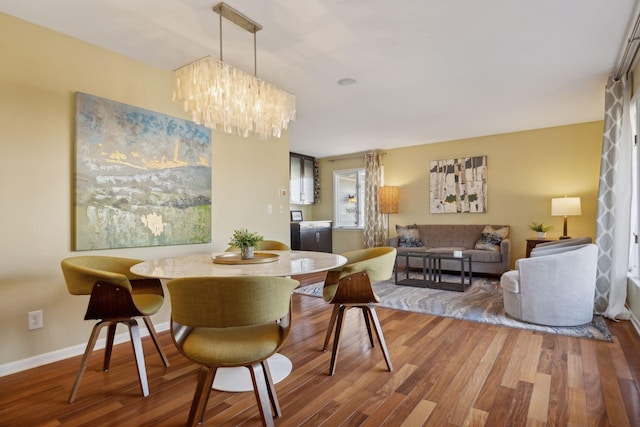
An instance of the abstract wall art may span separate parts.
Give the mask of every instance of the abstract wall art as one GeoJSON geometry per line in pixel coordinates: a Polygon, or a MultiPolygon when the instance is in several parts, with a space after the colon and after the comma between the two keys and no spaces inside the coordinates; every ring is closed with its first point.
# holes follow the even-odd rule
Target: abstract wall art
{"type": "Polygon", "coordinates": [[[487,213],[487,156],[471,157],[436,161],[432,161],[430,165],[430,213],[487,213]]]}
{"type": "Polygon", "coordinates": [[[76,92],[75,250],[84,250],[204,243],[211,242],[211,130],[196,123],[78,92],[76,92]]]}

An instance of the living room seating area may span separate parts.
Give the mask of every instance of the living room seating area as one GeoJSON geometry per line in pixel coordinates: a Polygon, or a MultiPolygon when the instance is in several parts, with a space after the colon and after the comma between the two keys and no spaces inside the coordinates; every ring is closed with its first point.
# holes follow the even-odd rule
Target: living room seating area
{"type": "MultiPolygon", "coordinates": [[[[507,225],[462,224],[449,225],[432,224],[415,224],[406,226],[396,226],[397,236],[387,239],[387,245],[398,249],[398,267],[402,268],[406,266],[406,260],[402,255],[408,252],[417,253],[423,252],[430,253],[451,253],[455,251],[460,251],[464,254],[469,254],[473,263],[473,273],[483,273],[495,275],[499,275],[508,270],[510,257],[511,245],[509,233],[511,227],[507,225]]],[[[450,260],[442,260],[442,270],[459,270],[459,263],[450,260]]],[[[422,268],[422,260],[418,258],[409,258],[409,267],[418,269],[422,268]]]]}

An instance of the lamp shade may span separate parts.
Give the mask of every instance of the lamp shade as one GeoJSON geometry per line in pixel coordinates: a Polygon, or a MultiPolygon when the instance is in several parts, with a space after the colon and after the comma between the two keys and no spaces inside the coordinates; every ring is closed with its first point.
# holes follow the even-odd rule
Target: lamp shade
{"type": "Polygon", "coordinates": [[[379,188],[379,213],[388,214],[394,214],[398,213],[398,187],[385,186],[379,188]]]}
{"type": "Polygon", "coordinates": [[[581,203],[579,197],[564,197],[562,198],[552,198],[551,203],[551,216],[572,216],[581,215],[581,203]]]}

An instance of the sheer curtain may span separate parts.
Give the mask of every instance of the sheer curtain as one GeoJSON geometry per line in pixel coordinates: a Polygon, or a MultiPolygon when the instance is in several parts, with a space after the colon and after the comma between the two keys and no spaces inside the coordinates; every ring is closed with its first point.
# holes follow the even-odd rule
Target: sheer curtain
{"type": "Polygon", "coordinates": [[[630,220],[632,182],[631,178],[632,140],[630,116],[630,94],[631,86],[629,79],[625,76],[616,81],[614,77],[610,76],[607,83],[605,94],[605,116],[597,211],[596,242],[599,248],[595,306],[596,312],[612,319],[629,319],[629,313],[625,306],[627,287],[627,276],[629,265],[629,241],[631,237],[630,220]]]}
{"type": "Polygon", "coordinates": [[[379,213],[378,205],[379,193],[379,188],[381,185],[381,154],[378,152],[370,152],[365,155],[365,199],[364,208],[365,212],[364,225],[364,244],[365,248],[384,246],[385,239],[383,215],[379,213]]]}

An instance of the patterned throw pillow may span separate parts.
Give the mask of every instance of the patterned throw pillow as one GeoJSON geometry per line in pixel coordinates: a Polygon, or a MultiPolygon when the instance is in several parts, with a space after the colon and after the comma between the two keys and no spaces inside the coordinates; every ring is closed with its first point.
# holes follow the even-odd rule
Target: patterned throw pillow
{"type": "Polygon", "coordinates": [[[487,250],[499,252],[500,250],[500,244],[503,239],[507,236],[508,232],[508,228],[504,227],[497,230],[487,224],[483,230],[480,238],[475,245],[475,249],[487,250]]]}
{"type": "Polygon", "coordinates": [[[413,224],[405,227],[396,225],[396,230],[398,237],[398,247],[423,247],[423,243],[421,241],[419,230],[417,225],[413,224]]]}

